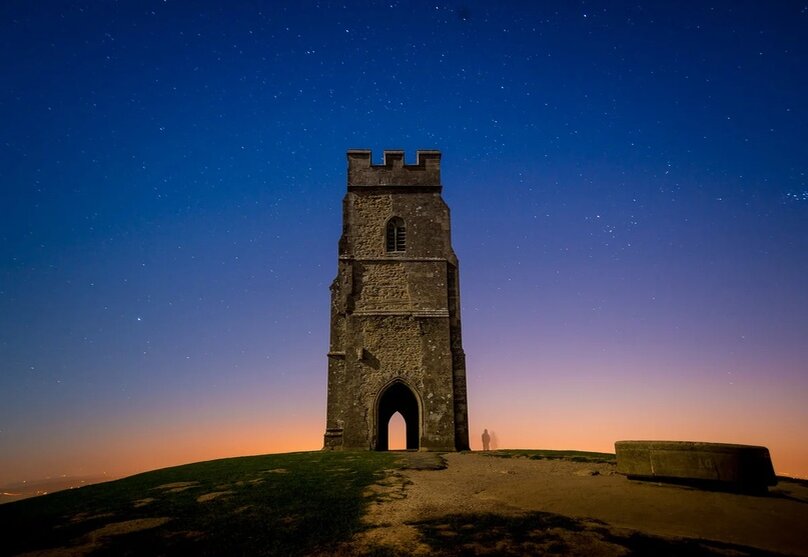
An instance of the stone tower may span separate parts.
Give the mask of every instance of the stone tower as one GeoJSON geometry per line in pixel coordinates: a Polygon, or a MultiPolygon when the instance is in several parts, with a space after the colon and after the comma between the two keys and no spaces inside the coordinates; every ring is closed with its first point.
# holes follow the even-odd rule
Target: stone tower
{"type": "Polygon", "coordinates": [[[328,391],[325,449],[388,449],[388,421],[395,412],[400,412],[406,423],[407,449],[434,450],[460,450],[469,449],[465,363],[461,340],[458,261],[451,245],[449,210],[441,196],[440,151],[417,151],[416,165],[405,165],[403,151],[385,151],[383,165],[372,165],[370,150],[351,150],[347,152],[348,164],[347,192],[343,202],[343,227],[339,245],[338,274],[331,287],[331,334],[328,358],[328,391]]]}

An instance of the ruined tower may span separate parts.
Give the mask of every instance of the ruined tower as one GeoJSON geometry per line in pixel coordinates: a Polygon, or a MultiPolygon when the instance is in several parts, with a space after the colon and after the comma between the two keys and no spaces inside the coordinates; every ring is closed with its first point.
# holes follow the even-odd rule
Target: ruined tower
{"type": "Polygon", "coordinates": [[[418,151],[415,165],[405,164],[403,151],[385,151],[382,165],[373,165],[370,150],[351,150],[347,152],[348,164],[347,192],[343,201],[343,227],[339,245],[338,274],[331,287],[331,334],[328,358],[328,387],[327,420],[324,445],[326,449],[388,449],[388,421],[397,410],[405,419],[407,448],[426,450],[461,450],[469,448],[467,414],[465,359],[461,341],[458,260],[451,246],[449,210],[441,196],[440,151],[418,151]]]}

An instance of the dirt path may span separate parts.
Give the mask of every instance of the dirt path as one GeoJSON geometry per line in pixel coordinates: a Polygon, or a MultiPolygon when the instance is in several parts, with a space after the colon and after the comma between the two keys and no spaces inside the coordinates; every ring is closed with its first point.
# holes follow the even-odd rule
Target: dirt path
{"type": "MultiPolygon", "coordinates": [[[[452,525],[439,523],[452,515],[491,514],[517,517],[526,513],[540,512],[531,517],[574,517],[568,528],[558,527],[550,538],[528,533],[532,549],[540,551],[543,543],[561,544],[567,554],[620,555],[628,551],[613,535],[628,540],[634,531],[655,536],[709,540],[726,549],[754,549],[808,557],[808,487],[784,481],[766,497],[704,491],[678,486],[630,481],[614,472],[614,465],[584,463],[556,460],[505,459],[469,453],[450,453],[443,456],[449,466],[443,470],[404,470],[395,472],[373,490],[383,497],[371,506],[365,520],[372,527],[356,539],[354,549],[388,546],[405,553],[427,555],[435,549],[423,543],[424,523],[431,521],[430,531],[438,534],[438,539],[458,536],[452,525]]],[[[472,521],[460,528],[475,529],[472,521]]]]}

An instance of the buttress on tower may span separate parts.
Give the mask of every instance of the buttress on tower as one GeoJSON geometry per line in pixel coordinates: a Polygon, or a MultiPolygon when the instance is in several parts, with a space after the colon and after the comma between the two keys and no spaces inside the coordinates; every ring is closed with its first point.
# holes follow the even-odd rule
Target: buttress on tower
{"type": "Polygon", "coordinates": [[[406,424],[406,449],[446,451],[469,449],[465,361],[461,337],[458,261],[451,245],[449,209],[441,196],[440,151],[418,151],[415,165],[405,164],[403,151],[384,151],[383,165],[372,165],[371,150],[349,150],[347,192],[343,201],[343,227],[339,245],[338,274],[331,287],[331,320],[328,378],[327,420],[324,444],[325,449],[380,450],[388,449],[388,423],[394,412],[400,412],[406,424]]]}

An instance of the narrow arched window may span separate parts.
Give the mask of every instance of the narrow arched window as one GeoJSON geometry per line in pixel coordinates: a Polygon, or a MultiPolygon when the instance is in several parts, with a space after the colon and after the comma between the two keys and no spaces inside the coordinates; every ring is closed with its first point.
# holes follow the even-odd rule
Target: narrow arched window
{"type": "Polygon", "coordinates": [[[386,252],[404,252],[406,248],[406,228],[403,219],[398,217],[393,217],[388,221],[386,231],[386,252]]]}

